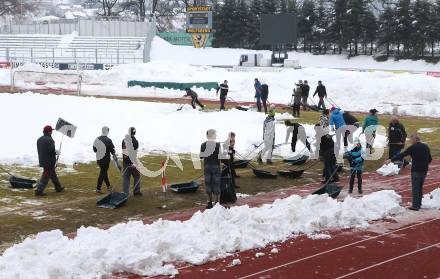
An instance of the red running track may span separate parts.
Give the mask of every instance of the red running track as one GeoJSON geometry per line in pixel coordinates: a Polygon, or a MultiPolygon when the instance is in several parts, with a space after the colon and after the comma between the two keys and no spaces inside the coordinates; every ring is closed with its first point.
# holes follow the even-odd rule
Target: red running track
{"type": "MultiPolygon", "coordinates": [[[[409,211],[393,220],[385,220],[374,222],[367,230],[334,230],[326,232],[331,235],[331,239],[311,239],[305,236],[294,237],[282,243],[276,243],[262,249],[256,249],[234,254],[227,258],[208,263],[200,266],[180,265],[178,278],[287,278],[429,278],[440,279],[440,211],[424,209],[418,212],[409,211]],[[241,265],[231,266],[233,259],[240,259],[241,265]],[[274,248],[278,249],[278,253],[271,253],[274,248]],[[265,253],[257,258],[256,253],[265,253]]],[[[396,177],[381,177],[376,174],[366,174],[364,181],[364,192],[368,193],[385,189],[392,189],[402,195],[404,205],[409,202],[411,197],[409,170],[405,170],[402,174],[396,177]]],[[[303,187],[282,190],[243,200],[240,202],[254,206],[273,201],[274,199],[294,194],[306,195],[317,188],[317,184],[310,184],[303,187]]],[[[435,161],[425,183],[424,193],[429,192],[440,186],[440,161],[435,161]]],[[[186,219],[191,216],[192,210],[181,215],[175,214],[166,219],[186,219]]],[[[142,278],[138,276],[123,276],[120,278],[142,278]]],[[[341,198],[347,195],[346,190],[341,194],[341,198]]],[[[341,184],[346,185],[346,179],[341,184]]],[[[149,222],[154,220],[145,220],[149,222]]]]}

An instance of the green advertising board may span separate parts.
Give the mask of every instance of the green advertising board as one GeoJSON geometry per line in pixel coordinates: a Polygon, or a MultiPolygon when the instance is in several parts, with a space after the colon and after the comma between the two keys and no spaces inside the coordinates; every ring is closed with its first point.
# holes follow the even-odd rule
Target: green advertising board
{"type": "MultiPolygon", "coordinates": [[[[191,34],[180,32],[158,32],[157,35],[161,38],[174,45],[193,46],[193,42],[192,39],[191,34]]],[[[212,38],[213,37],[208,34],[207,33],[208,37],[206,47],[212,47],[212,38]]]]}

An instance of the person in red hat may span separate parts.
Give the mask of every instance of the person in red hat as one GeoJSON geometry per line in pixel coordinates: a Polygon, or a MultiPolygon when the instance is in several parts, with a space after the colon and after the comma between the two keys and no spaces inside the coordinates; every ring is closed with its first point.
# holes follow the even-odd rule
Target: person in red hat
{"type": "Polygon", "coordinates": [[[55,170],[56,166],[57,159],[56,157],[60,155],[59,151],[55,149],[55,143],[51,136],[53,129],[50,125],[44,127],[43,132],[43,136],[40,137],[37,142],[37,147],[39,160],[39,164],[43,169],[43,173],[35,191],[35,196],[45,196],[47,195],[44,191],[50,179],[55,187],[56,192],[60,192],[64,191],[64,187],[61,184],[58,178],[55,170]]]}

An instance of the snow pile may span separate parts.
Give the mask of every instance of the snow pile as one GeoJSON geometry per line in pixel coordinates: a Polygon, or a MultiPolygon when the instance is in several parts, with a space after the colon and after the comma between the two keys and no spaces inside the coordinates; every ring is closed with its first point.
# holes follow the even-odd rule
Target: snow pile
{"type": "MultiPolygon", "coordinates": [[[[258,53],[263,54],[266,58],[270,58],[271,52],[267,51],[243,49],[215,48],[196,49],[190,46],[175,46],[156,36],[152,44],[151,59],[154,61],[171,61],[197,65],[224,65],[233,66],[238,65],[241,54],[254,54],[258,53]]],[[[439,71],[439,64],[428,63],[422,60],[417,61],[409,60],[394,61],[392,58],[385,62],[377,62],[370,56],[360,56],[347,59],[347,55],[315,55],[310,53],[296,52],[289,52],[288,54],[290,59],[299,60],[301,67],[314,67],[360,69],[377,69],[419,71],[439,71]]]]}
{"type": "Polygon", "coordinates": [[[435,132],[438,128],[421,128],[416,132],[418,133],[422,133],[420,134],[427,133],[431,133],[435,132]]]}
{"type": "Polygon", "coordinates": [[[397,164],[391,163],[387,164],[386,166],[386,164],[382,166],[382,167],[377,170],[377,173],[382,175],[383,176],[391,176],[398,175],[400,170],[397,164]]]}
{"type": "Polygon", "coordinates": [[[171,263],[178,261],[193,264],[200,264],[224,257],[233,252],[265,247],[270,243],[286,240],[296,234],[310,234],[331,228],[340,228],[367,227],[369,221],[381,219],[391,215],[403,213],[404,209],[399,204],[402,198],[393,191],[380,191],[357,199],[348,197],[342,202],[330,198],[326,195],[311,195],[304,198],[294,195],[253,209],[246,205],[228,209],[218,206],[203,212],[197,212],[188,221],[169,221],[159,220],[149,225],[145,225],[141,222],[132,222],[116,225],[107,230],[91,227],[78,229],[75,239],[69,239],[59,230],[41,233],[7,249],[0,258],[0,272],[4,278],[97,278],[117,272],[128,272],[148,276],[162,274],[173,275],[178,272],[171,263]]]}
{"type": "Polygon", "coordinates": [[[428,194],[425,194],[422,201],[422,207],[425,208],[429,208],[440,209],[440,188],[435,189],[435,190],[428,194]]]}
{"type": "Polygon", "coordinates": [[[239,259],[234,259],[229,266],[231,267],[236,266],[241,264],[241,260],[239,259]]]}

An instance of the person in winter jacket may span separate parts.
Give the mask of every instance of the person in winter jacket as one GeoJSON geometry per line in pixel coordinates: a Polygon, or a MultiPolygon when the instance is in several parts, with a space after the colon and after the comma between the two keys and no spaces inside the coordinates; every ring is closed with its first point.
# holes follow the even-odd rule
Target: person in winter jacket
{"type": "Polygon", "coordinates": [[[319,100],[318,104],[318,108],[326,109],[325,104],[324,99],[327,98],[327,94],[325,86],[322,83],[322,81],[318,81],[318,85],[313,95],[314,98],[316,94],[318,94],[319,100]]]}
{"type": "Polygon", "coordinates": [[[314,126],[315,134],[315,153],[313,157],[315,159],[319,158],[321,142],[321,138],[324,136],[329,134],[329,111],[328,109],[324,109],[321,114],[319,119],[319,123],[318,123],[314,126]]]}
{"type": "Polygon", "coordinates": [[[355,178],[357,177],[358,187],[358,193],[361,194],[363,193],[362,188],[362,177],[364,160],[362,156],[363,156],[363,152],[361,144],[359,140],[360,139],[355,139],[354,142],[354,148],[348,152],[348,156],[350,164],[351,172],[351,174],[349,184],[349,191],[350,195],[353,191],[354,183],[355,178]]]}
{"type": "Polygon", "coordinates": [[[336,139],[336,144],[334,145],[334,149],[335,155],[335,157],[336,155],[338,160],[341,160],[339,154],[341,146],[341,142],[345,134],[346,130],[346,124],[343,115],[344,112],[340,109],[332,106],[331,113],[329,124],[333,131],[335,131],[336,139]]]}
{"type": "Polygon", "coordinates": [[[294,90],[293,91],[293,111],[292,113],[294,117],[300,117],[300,111],[301,99],[302,91],[301,86],[300,84],[296,84],[296,86],[294,90]]]}
{"type": "Polygon", "coordinates": [[[135,136],[136,134],[136,130],[134,127],[130,127],[127,134],[122,142],[123,164],[123,189],[125,194],[129,197],[130,187],[130,180],[133,175],[134,183],[133,192],[134,196],[142,196],[142,192],[140,190],[140,174],[137,153],[139,147],[139,143],[135,136]]]}
{"type": "Polygon", "coordinates": [[[272,107],[269,111],[268,115],[264,122],[263,127],[263,136],[264,148],[260,151],[258,159],[258,163],[262,163],[262,157],[267,153],[268,153],[267,158],[267,162],[268,164],[272,164],[272,154],[274,146],[275,138],[275,111],[272,107]]]}
{"type": "Polygon", "coordinates": [[[232,185],[236,188],[239,188],[235,181],[235,178],[239,178],[239,177],[236,173],[234,165],[235,155],[236,151],[235,150],[235,141],[236,135],[234,132],[230,132],[227,140],[224,144],[223,149],[224,153],[226,150],[228,157],[227,155],[228,158],[224,160],[227,167],[230,171],[232,181],[232,185]]]}
{"type": "Polygon", "coordinates": [[[375,109],[371,109],[369,112],[371,113],[365,118],[362,129],[362,132],[365,133],[366,141],[366,148],[370,154],[372,153],[372,149],[376,135],[376,133],[377,127],[379,123],[379,118],[378,120],[377,113],[378,111],[375,109]]]}
{"type": "Polygon", "coordinates": [[[221,190],[221,177],[220,160],[220,156],[221,148],[220,143],[216,142],[216,130],[212,129],[207,131],[206,136],[208,140],[201,145],[200,154],[200,158],[204,160],[205,191],[208,196],[208,203],[206,207],[207,209],[211,209],[215,203],[219,203],[219,197],[221,190]]]}
{"type": "Polygon", "coordinates": [[[302,100],[303,110],[310,110],[308,105],[308,101],[310,89],[310,87],[307,80],[305,80],[302,86],[302,90],[301,94],[302,100]]]}
{"type": "Polygon", "coordinates": [[[217,95],[220,90],[220,110],[225,110],[225,104],[229,88],[227,79],[226,81],[225,79],[224,81],[217,89],[217,95]]]}
{"type": "Polygon", "coordinates": [[[98,178],[96,192],[98,193],[102,193],[101,186],[104,181],[107,187],[107,191],[110,191],[111,187],[108,175],[109,165],[110,167],[111,155],[109,154],[115,155],[115,149],[114,145],[112,141],[108,136],[109,132],[109,127],[103,127],[101,136],[95,139],[93,146],[93,150],[96,154],[97,163],[100,169],[100,172],[98,178]]]}
{"type": "Polygon", "coordinates": [[[292,152],[296,152],[296,146],[298,139],[304,144],[309,151],[311,150],[310,143],[308,142],[306,133],[305,129],[301,124],[294,122],[290,120],[285,120],[285,124],[287,127],[285,143],[288,143],[291,133],[292,135],[291,144],[291,148],[292,152]]]}
{"type": "Polygon", "coordinates": [[[326,180],[321,183],[336,182],[339,180],[336,170],[336,159],[334,151],[334,142],[331,135],[328,134],[321,137],[320,146],[320,153],[324,162],[323,174],[324,174],[325,179],[326,180]]]}
{"type": "Polygon", "coordinates": [[[56,171],[57,156],[61,155],[59,151],[55,149],[55,143],[52,138],[52,134],[53,128],[49,125],[44,127],[43,131],[43,135],[37,141],[37,148],[39,160],[39,165],[43,168],[43,172],[39,182],[36,187],[35,194],[37,196],[45,196],[47,195],[44,191],[50,179],[55,187],[55,192],[60,192],[64,191],[64,187],[61,184],[57,176],[56,171]]]}
{"type": "Polygon", "coordinates": [[[262,86],[260,82],[256,77],[255,80],[254,84],[255,92],[256,104],[258,112],[261,112],[261,102],[262,90],[262,86]]]}
{"type": "Polygon", "coordinates": [[[186,95],[183,96],[186,97],[191,97],[191,107],[192,105],[193,109],[196,109],[196,104],[200,106],[203,110],[204,106],[204,105],[200,103],[200,101],[198,99],[198,94],[189,88],[186,88],[185,91],[186,91],[186,95]]]}
{"type": "Polygon", "coordinates": [[[261,98],[263,106],[266,115],[268,113],[267,108],[267,103],[269,91],[268,85],[266,84],[262,84],[262,89],[261,98]]]}
{"type": "MultiPolygon", "coordinates": [[[[388,139],[389,155],[389,159],[390,159],[400,153],[404,147],[406,142],[407,134],[404,126],[401,124],[396,116],[393,116],[389,124],[388,131],[388,139]]],[[[403,162],[398,162],[401,163],[403,162]]]]}
{"type": "Polygon", "coordinates": [[[394,156],[390,159],[389,159],[384,163],[388,164],[393,161],[402,160],[404,157],[409,156],[412,158],[411,177],[412,187],[412,206],[408,209],[416,211],[420,209],[422,205],[423,191],[423,186],[427,173],[429,169],[429,165],[432,161],[431,153],[429,148],[427,144],[422,143],[420,138],[418,134],[413,134],[411,137],[411,141],[412,145],[403,152],[394,156]]]}
{"type": "Polygon", "coordinates": [[[346,124],[347,128],[344,137],[344,147],[346,148],[348,145],[348,143],[353,143],[353,135],[356,130],[360,127],[359,120],[349,112],[347,111],[346,110],[343,114],[344,120],[346,124]]]}

